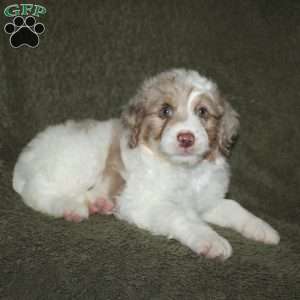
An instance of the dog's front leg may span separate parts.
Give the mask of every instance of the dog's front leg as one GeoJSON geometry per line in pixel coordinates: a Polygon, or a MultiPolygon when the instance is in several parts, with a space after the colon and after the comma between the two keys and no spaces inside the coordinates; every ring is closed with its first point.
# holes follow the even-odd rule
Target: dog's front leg
{"type": "Polygon", "coordinates": [[[149,219],[149,215],[139,215],[138,220],[133,221],[140,227],[148,230],[156,234],[164,235],[177,240],[190,248],[195,252],[200,255],[206,256],[208,258],[217,258],[224,260],[230,257],[232,253],[232,248],[228,241],[219,235],[211,228],[206,224],[200,220],[193,220],[188,218],[179,210],[170,208],[165,211],[165,207],[161,209],[155,208],[149,219]]]}
{"type": "Polygon", "coordinates": [[[261,219],[255,216],[240,205],[236,201],[224,199],[219,205],[202,215],[203,220],[209,223],[215,224],[224,227],[231,228],[237,231],[247,238],[262,242],[268,244],[278,244],[280,239],[278,232],[271,227],[271,226],[261,219]]]}

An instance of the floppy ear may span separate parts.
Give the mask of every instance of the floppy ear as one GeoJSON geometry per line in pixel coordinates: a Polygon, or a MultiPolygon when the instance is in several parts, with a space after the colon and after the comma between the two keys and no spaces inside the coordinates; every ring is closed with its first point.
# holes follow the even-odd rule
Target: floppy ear
{"type": "Polygon", "coordinates": [[[218,142],[220,151],[227,157],[230,153],[231,147],[234,142],[235,138],[237,137],[238,131],[240,124],[239,120],[239,116],[238,114],[226,100],[224,103],[224,113],[222,117],[219,131],[218,142]]]}
{"type": "Polygon", "coordinates": [[[121,119],[124,126],[130,130],[130,134],[129,138],[128,145],[130,148],[134,148],[138,145],[140,132],[141,131],[141,127],[145,113],[145,110],[142,104],[143,103],[136,103],[132,104],[128,104],[123,111],[121,115],[121,119]]]}

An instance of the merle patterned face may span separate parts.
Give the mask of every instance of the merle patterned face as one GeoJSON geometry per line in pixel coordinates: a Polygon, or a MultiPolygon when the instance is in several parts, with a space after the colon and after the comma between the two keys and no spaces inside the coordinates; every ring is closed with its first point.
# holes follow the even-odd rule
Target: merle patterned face
{"type": "MultiPolygon", "coordinates": [[[[226,101],[221,98],[214,84],[210,90],[197,85],[194,85],[190,82],[175,80],[162,80],[150,85],[145,84],[128,106],[127,110],[123,114],[123,120],[132,130],[130,145],[132,148],[142,143],[146,145],[156,153],[167,158],[169,160],[176,162],[192,164],[205,158],[212,157],[219,149],[221,152],[221,141],[228,138],[224,131],[226,124],[232,123],[237,124],[236,113],[226,119],[231,108],[225,105],[226,101]]],[[[233,126],[233,130],[236,131],[236,126],[233,126]]],[[[231,136],[234,133],[227,133],[231,136]]]]}
{"type": "Polygon", "coordinates": [[[143,122],[141,125],[140,136],[141,142],[146,144],[153,149],[169,159],[178,162],[195,162],[199,160],[212,149],[215,147],[218,132],[222,113],[222,107],[208,95],[191,87],[183,89],[179,92],[174,89],[173,93],[163,94],[146,109],[143,122]]]}

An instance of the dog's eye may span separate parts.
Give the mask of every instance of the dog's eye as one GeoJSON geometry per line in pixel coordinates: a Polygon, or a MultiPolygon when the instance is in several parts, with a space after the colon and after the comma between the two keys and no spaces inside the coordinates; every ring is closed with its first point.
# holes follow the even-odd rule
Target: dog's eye
{"type": "Polygon", "coordinates": [[[173,109],[170,105],[165,103],[162,107],[159,112],[159,117],[163,119],[172,117],[173,113],[173,109]]]}
{"type": "Polygon", "coordinates": [[[206,107],[202,106],[203,107],[199,107],[196,111],[196,114],[201,118],[206,118],[208,115],[208,109],[206,107]]]}

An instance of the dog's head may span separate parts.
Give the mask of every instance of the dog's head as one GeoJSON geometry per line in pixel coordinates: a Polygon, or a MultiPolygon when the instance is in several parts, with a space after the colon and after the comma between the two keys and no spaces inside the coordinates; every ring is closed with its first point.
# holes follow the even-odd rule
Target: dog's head
{"type": "Polygon", "coordinates": [[[230,148],[239,126],[238,115],[233,109],[230,104],[221,97],[216,84],[194,71],[189,71],[181,69],[175,69],[158,75],[145,81],[135,96],[129,103],[122,113],[122,119],[124,126],[130,129],[129,147],[133,148],[140,144],[144,144],[156,154],[164,157],[170,161],[178,163],[194,164],[204,159],[214,159],[218,154],[228,155],[230,148]]]}

